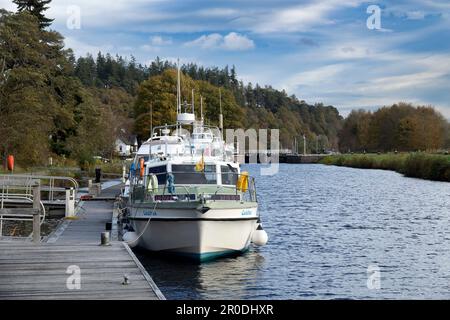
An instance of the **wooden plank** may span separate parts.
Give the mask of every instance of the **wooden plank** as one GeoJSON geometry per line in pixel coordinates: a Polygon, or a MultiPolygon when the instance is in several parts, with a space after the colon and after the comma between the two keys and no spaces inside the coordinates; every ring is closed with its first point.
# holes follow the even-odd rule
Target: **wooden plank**
{"type": "Polygon", "coordinates": [[[113,206],[105,202],[86,203],[84,213],[78,216],[81,219],[60,224],[61,230],[57,230],[52,238],[55,243],[37,245],[14,242],[0,243],[0,299],[4,300],[9,299],[31,300],[46,299],[154,299],[165,299],[161,292],[127,245],[114,241],[111,246],[99,246],[100,234],[105,228],[105,223],[111,221],[113,206]],[[68,290],[66,286],[67,279],[70,275],[65,273],[69,265],[77,265],[81,271],[81,290],[68,290]],[[125,273],[130,281],[129,285],[122,285],[125,273]]]}
{"type": "MultiPolygon", "coordinates": [[[[2,265],[1,268],[2,272],[12,270],[26,270],[30,272],[34,272],[38,271],[38,272],[47,266],[47,270],[59,270],[62,268],[67,268],[67,262],[61,262],[59,263],[52,263],[51,265],[45,264],[31,264],[25,263],[21,265],[12,265],[8,266],[2,265]]],[[[98,262],[87,262],[83,263],[84,268],[93,267],[91,268],[97,267],[102,270],[110,268],[116,268],[135,267],[135,262],[126,261],[124,262],[110,262],[106,263],[98,262]]]]}
{"type": "MultiPolygon", "coordinates": [[[[54,276],[55,272],[56,272],[62,269],[51,269],[41,270],[37,271],[28,269],[20,270],[11,269],[9,270],[1,270],[0,275],[4,279],[0,278],[0,282],[4,281],[8,281],[9,278],[20,277],[35,277],[36,275],[45,276],[49,275],[50,276],[54,276]],[[10,277],[7,279],[5,278],[10,277]]],[[[135,265],[130,263],[130,265],[126,267],[123,266],[110,268],[107,269],[108,274],[132,274],[136,273],[140,274],[142,273],[136,271],[135,265]]],[[[83,267],[82,271],[84,275],[92,275],[105,274],[105,269],[101,268],[89,268],[83,267]]]]}
{"type": "Polygon", "coordinates": [[[68,293],[40,293],[34,294],[20,293],[12,295],[0,295],[0,299],[5,300],[16,300],[20,299],[23,300],[61,300],[59,299],[67,300],[71,300],[75,299],[80,300],[157,300],[157,297],[149,295],[148,290],[136,290],[122,293],[106,293],[103,291],[90,292],[89,294],[85,293],[78,293],[74,292],[68,293]]]}

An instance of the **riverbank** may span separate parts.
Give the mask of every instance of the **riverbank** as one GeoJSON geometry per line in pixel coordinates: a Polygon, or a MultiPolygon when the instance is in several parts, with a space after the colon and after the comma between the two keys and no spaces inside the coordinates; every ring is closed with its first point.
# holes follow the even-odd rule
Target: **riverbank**
{"type": "Polygon", "coordinates": [[[332,155],[325,158],[319,162],[323,164],[365,169],[373,169],[392,170],[401,173],[408,177],[419,178],[429,180],[450,182],[450,155],[443,155],[423,153],[402,153],[398,154],[391,153],[387,154],[362,154],[340,155],[332,155]]]}
{"type": "MultiPolygon", "coordinates": [[[[107,176],[117,176],[122,175],[122,169],[125,161],[117,159],[107,163],[98,161],[94,163],[81,166],[79,166],[72,161],[67,164],[58,164],[51,166],[46,166],[24,167],[19,165],[15,165],[14,172],[16,174],[54,176],[61,176],[70,177],[79,180],[89,177],[91,178],[95,177],[95,169],[100,168],[103,174],[107,176]]],[[[4,166],[0,166],[0,174],[10,174],[11,172],[7,170],[4,166]]]]}

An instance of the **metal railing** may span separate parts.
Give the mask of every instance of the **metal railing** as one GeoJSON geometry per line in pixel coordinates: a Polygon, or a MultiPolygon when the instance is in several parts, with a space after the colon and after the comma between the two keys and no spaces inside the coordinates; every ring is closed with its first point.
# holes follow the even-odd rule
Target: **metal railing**
{"type": "Polygon", "coordinates": [[[1,199],[0,208],[0,239],[3,235],[4,221],[18,222],[19,221],[32,222],[33,226],[33,231],[29,237],[33,237],[33,242],[40,243],[40,229],[45,220],[46,215],[44,206],[41,200],[40,180],[19,178],[17,179],[0,180],[0,187],[4,190],[5,188],[12,189],[20,188],[23,190],[31,190],[31,194],[26,195],[20,194],[7,194],[11,198],[24,200],[26,204],[31,202],[33,208],[4,208],[3,196],[1,199]]]}
{"type": "MultiPolygon", "coordinates": [[[[146,177],[146,185],[144,185],[144,180],[138,176],[132,177],[132,187],[130,190],[131,201],[183,201],[187,202],[204,200],[213,201],[218,201],[222,200],[244,202],[257,202],[256,184],[255,177],[247,176],[247,185],[246,190],[241,190],[235,185],[219,185],[216,183],[209,183],[205,184],[197,183],[188,183],[176,184],[176,176],[180,174],[195,174],[204,175],[205,172],[174,172],[175,180],[173,185],[174,191],[172,194],[169,190],[168,178],[171,173],[157,173],[152,175],[159,177],[164,177],[164,179],[158,179],[164,181],[157,188],[153,188],[148,182],[151,175],[146,177]]],[[[239,177],[243,176],[242,174],[232,173],[224,173],[224,175],[230,175],[234,177],[232,181],[239,181],[239,177]]],[[[206,172],[208,174],[216,172],[206,172]]],[[[212,182],[215,180],[209,180],[212,182]]]]}
{"type": "Polygon", "coordinates": [[[66,190],[73,188],[77,194],[79,188],[79,184],[75,179],[70,177],[54,176],[32,175],[8,175],[2,174],[0,176],[0,180],[5,182],[0,190],[0,198],[7,200],[15,195],[28,196],[32,195],[32,190],[25,182],[25,186],[18,186],[10,187],[7,182],[13,180],[18,180],[29,181],[39,179],[41,184],[41,200],[43,201],[54,202],[64,200],[66,190]]]}

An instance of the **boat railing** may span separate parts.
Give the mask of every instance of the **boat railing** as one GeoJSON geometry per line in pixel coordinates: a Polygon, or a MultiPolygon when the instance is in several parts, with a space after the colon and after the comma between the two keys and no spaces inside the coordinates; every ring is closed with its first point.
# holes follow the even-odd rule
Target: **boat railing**
{"type": "MultiPolygon", "coordinates": [[[[171,173],[154,173],[146,177],[144,186],[144,179],[136,177],[133,182],[134,187],[131,188],[131,199],[134,201],[182,201],[187,202],[204,200],[213,201],[227,201],[250,202],[257,202],[256,183],[254,177],[249,176],[236,173],[225,173],[228,177],[232,176],[231,181],[236,183],[233,185],[219,185],[215,183],[204,184],[200,183],[176,183],[176,177],[172,183],[168,182],[171,173]],[[151,179],[151,175],[154,175],[162,183],[157,186],[152,186],[151,179]],[[244,186],[236,186],[241,177],[245,178],[244,186]]],[[[205,175],[205,172],[174,172],[172,175],[192,174],[205,175]]]]}

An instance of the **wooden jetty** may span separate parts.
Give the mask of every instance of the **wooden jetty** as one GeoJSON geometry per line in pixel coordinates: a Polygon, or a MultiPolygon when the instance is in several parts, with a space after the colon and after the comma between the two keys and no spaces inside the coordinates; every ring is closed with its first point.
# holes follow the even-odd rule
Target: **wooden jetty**
{"type": "MultiPolygon", "coordinates": [[[[165,298],[127,244],[121,242],[113,241],[110,246],[100,246],[100,237],[105,228],[106,222],[111,222],[113,210],[113,203],[109,201],[84,202],[78,213],[75,220],[65,221],[58,228],[44,243],[36,244],[18,241],[0,242],[0,300],[43,300],[52,299],[85,300],[120,300],[124,299],[139,300],[161,300],[165,298]]],[[[112,193],[117,192],[117,186],[101,194],[105,197],[110,197],[112,193]]]]}

